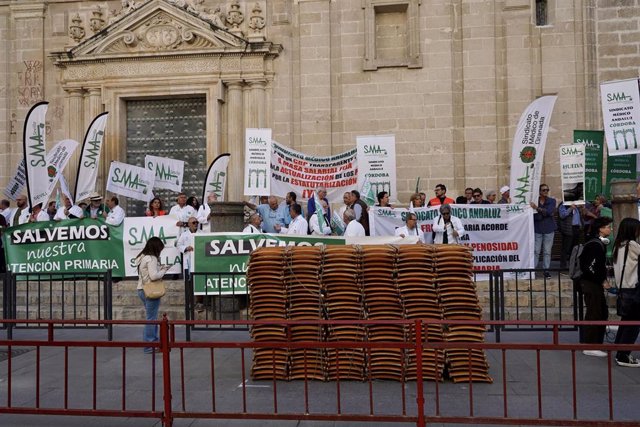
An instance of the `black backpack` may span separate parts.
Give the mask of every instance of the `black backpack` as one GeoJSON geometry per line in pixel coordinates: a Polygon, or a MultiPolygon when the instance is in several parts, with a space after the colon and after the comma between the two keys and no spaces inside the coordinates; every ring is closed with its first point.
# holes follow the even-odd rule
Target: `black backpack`
{"type": "Polygon", "coordinates": [[[572,249],[569,261],[569,276],[574,280],[579,280],[582,276],[583,273],[580,266],[580,258],[584,249],[584,246],[591,242],[596,241],[604,246],[602,242],[598,238],[594,238],[582,244],[577,245],[572,249]]]}

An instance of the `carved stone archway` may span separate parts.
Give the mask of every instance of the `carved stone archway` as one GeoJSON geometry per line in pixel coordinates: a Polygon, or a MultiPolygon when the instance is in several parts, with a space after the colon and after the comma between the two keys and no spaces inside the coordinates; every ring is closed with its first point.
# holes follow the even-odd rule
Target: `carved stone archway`
{"type": "Polygon", "coordinates": [[[213,14],[194,9],[191,3],[178,0],[148,0],[144,2],[128,2],[108,26],[76,46],[52,54],[55,65],[61,70],[60,81],[67,94],[69,109],[68,131],[71,137],[81,140],[88,121],[103,111],[110,111],[107,129],[102,176],[105,177],[110,160],[124,160],[124,142],[126,138],[126,119],[125,106],[126,100],[185,95],[205,95],[207,103],[207,158],[209,162],[222,152],[231,152],[228,185],[228,200],[240,200],[243,191],[244,145],[244,127],[269,127],[271,120],[266,106],[270,104],[273,78],[273,61],[283,48],[256,36],[255,29],[251,27],[251,35],[247,40],[236,24],[228,31],[217,12],[213,14]]]}

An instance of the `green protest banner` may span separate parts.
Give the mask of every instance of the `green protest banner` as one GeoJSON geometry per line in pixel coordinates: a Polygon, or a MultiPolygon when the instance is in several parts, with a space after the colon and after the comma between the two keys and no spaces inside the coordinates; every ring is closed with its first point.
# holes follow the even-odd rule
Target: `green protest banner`
{"type": "Polygon", "coordinates": [[[586,201],[593,201],[597,195],[602,193],[603,161],[604,131],[582,130],[574,130],[573,137],[573,142],[579,144],[585,144],[586,149],[585,156],[585,188],[584,195],[586,201]]]}
{"type": "Polygon", "coordinates": [[[74,219],[57,222],[37,222],[9,228],[3,236],[4,247],[8,271],[15,273],[53,273],[78,271],[87,272],[103,272],[109,269],[113,269],[113,277],[124,277],[124,263],[122,237],[122,227],[115,227],[108,225],[102,220],[85,219],[81,220],[74,219]]]}
{"type": "Polygon", "coordinates": [[[610,190],[611,183],[618,181],[632,180],[632,181],[636,180],[636,154],[629,154],[631,155],[612,156],[608,156],[607,161],[607,173],[606,186],[604,194],[610,199],[611,197],[611,188],[610,190]]]}
{"type": "Polygon", "coordinates": [[[345,245],[345,239],[340,237],[326,237],[287,235],[257,234],[227,233],[210,233],[203,235],[195,234],[194,265],[194,272],[213,273],[206,275],[196,275],[194,282],[194,293],[199,295],[238,294],[247,293],[247,287],[245,273],[248,269],[249,257],[253,250],[264,247],[306,246],[329,245],[345,245]],[[214,273],[241,273],[235,276],[227,275],[219,276],[214,273]]]}

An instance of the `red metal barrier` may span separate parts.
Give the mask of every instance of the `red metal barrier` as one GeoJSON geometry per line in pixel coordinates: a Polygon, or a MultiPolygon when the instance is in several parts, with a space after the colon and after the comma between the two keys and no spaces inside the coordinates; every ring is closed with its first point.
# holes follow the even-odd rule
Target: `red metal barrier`
{"type": "MultiPolygon", "coordinates": [[[[47,338],[0,340],[0,348],[33,347],[36,354],[13,359],[10,351],[0,384],[0,413],[159,418],[168,427],[177,418],[318,420],[323,421],[407,422],[422,426],[432,423],[498,424],[502,425],[637,426],[640,412],[634,405],[624,408],[619,397],[614,398],[621,375],[640,373],[636,370],[614,367],[612,350],[640,351],[640,345],[585,345],[562,341],[558,327],[576,324],[613,325],[621,322],[517,322],[521,325],[545,325],[553,327],[548,342],[509,342],[493,343],[407,341],[403,342],[291,341],[225,341],[225,333],[217,332],[218,341],[185,341],[177,337],[187,324],[200,322],[168,321],[160,321],[160,343],[152,345],[162,352],[162,358],[142,355],[142,348],[151,345],[140,341],[94,341],[58,340],[54,326],[68,321],[36,321],[49,324],[47,338]],[[360,382],[338,378],[331,383],[307,379],[307,356],[317,348],[343,351],[362,348],[369,356],[374,350],[394,348],[415,351],[417,380],[396,382],[372,380],[370,373],[360,382]],[[471,349],[485,350],[490,356],[493,384],[468,382],[453,384],[436,375],[437,381],[423,381],[424,351],[452,348],[467,350],[471,367],[471,349]],[[272,348],[273,361],[278,348],[303,349],[305,370],[304,379],[297,381],[247,380],[248,358],[256,348],[272,348]],[[149,371],[143,374],[150,394],[140,401],[140,393],[128,391],[128,382],[140,380],[140,372],[131,372],[150,358],[149,371]],[[41,386],[44,378],[56,380],[63,395],[56,406],[41,386]],[[585,349],[601,349],[609,352],[607,358],[601,361],[575,354],[585,349]],[[70,381],[78,372],[90,374],[80,390],[70,389],[70,381]],[[30,397],[16,387],[16,377],[23,383],[30,374],[33,379],[30,397]],[[103,397],[104,390],[120,392],[117,407],[103,397]],[[84,352],[90,355],[84,364],[75,352],[84,352]],[[163,386],[156,385],[160,361],[163,386]],[[584,384],[584,375],[595,377],[592,383],[584,384]],[[566,399],[566,408],[551,404],[566,399]],[[522,390],[513,390],[518,385],[532,389],[522,390]],[[121,371],[113,372],[113,364],[121,371]]],[[[363,321],[356,323],[366,328],[372,325],[393,324],[415,328],[413,337],[421,337],[426,324],[420,321],[363,321]]],[[[278,322],[285,326],[356,324],[344,321],[278,322]]],[[[428,322],[452,325],[504,325],[510,322],[454,321],[428,322]]],[[[144,322],[102,321],[95,324],[111,323],[115,326],[137,325],[141,329],[144,322]]],[[[214,322],[255,325],[275,322],[214,322]]],[[[194,338],[209,338],[211,333],[207,332],[194,338]]]]}

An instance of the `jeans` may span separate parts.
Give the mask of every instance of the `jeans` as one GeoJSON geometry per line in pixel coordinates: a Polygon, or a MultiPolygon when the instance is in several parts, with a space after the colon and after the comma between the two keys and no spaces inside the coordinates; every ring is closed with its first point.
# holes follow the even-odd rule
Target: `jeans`
{"type": "MultiPolygon", "coordinates": [[[[147,299],[144,294],[144,290],[140,289],[138,291],[138,295],[142,302],[146,313],[146,320],[157,320],[159,309],[161,299],[147,299]]],[[[158,342],[159,340],[158,325],[146,324],[143,330],[143,341],[148,342],[158,342]]],[[[145,348],[145,352],[149,353],[153,351],[152,347],[145,348]]]]}
{"type": "Polygon", "coordinates": [[[554,232],[543,234],[535,233],[535,249],[534,268],[536,267],[538,262],[541,249],[543,250],[543,269],[548,270],[550,266],[551,256],[551,251],[553,243],[554,237],[554,232]]]}

